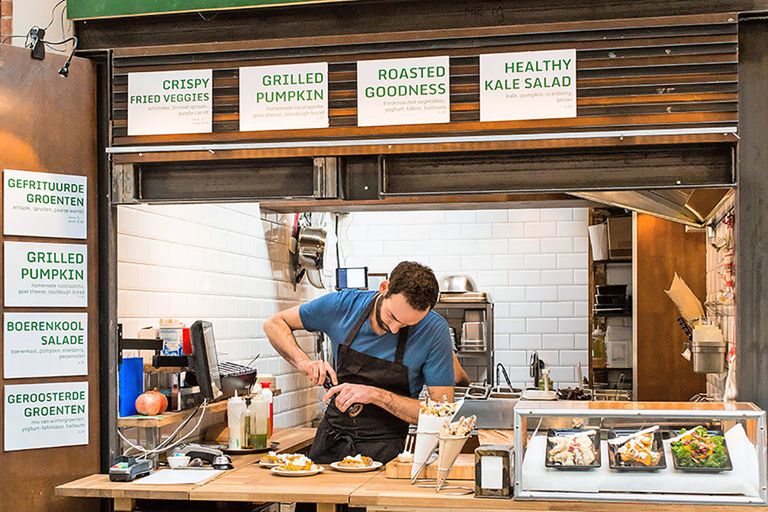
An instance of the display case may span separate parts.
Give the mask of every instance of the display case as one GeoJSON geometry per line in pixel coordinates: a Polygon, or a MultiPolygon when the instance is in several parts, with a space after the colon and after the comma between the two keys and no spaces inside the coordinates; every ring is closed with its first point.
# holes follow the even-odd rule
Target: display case
{"type": "Polygon", "coordinates": [[[514,457],[515,497],[521,499],[674,503],[737,505],[765,505],[768,501],[766,434],[765,412],[749,403],[605,402],[534,402],[520,401],[514,411],[515,453],[514,457]],[[628,437],[641,430],[648,432],[642,436],[628,437]]]}

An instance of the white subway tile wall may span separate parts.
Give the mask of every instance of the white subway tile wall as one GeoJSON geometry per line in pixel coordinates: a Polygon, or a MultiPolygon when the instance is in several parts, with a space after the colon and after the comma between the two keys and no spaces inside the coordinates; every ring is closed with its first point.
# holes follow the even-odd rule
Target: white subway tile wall
{"type": "Polygon", "coordinates": [[[587,209],[558,209],[534,209],[459,211],[385,212],[357,212],[341,217],[339,235],[342,266],[367,266],[370,272],[389,272],[398,262],[406,259],[419,261],[432,267],[438,277],[454,273],[471,274],[482,291],[490,292],[494,303],[496,360],[505,365],[515,386],[531,385],[527,364],[534,349],[552,370],[552,377],[559,386],[576,386],[577,364],[587,367],[587,264],[587,209]]]}
{"type": "MultiPolygon", "coordinates": [[[[282,215],[261,213],[258,204],[218,205],[125,206],[118,209],[118,315],[126,336],[134,336],[140,327],[158,325],[158,318],[177,318],[189,325],[198,318],[213,322],[220,360],[247,363],[259,353],[260,357],[254,364],[260,372],[274,374],[282,393],[274,401],[275,427],[305,426],[320,414],[321,389],[311,386],[306,378],[278,356],[263,334],[263,322],[274,313],[307,301],[323,293],[302,282],[295,292],[290,280],[288,243],[290,235],[289,218],[282,215]]],[[[303,332],[298,337],[301,347],[309,353],[315,355],[315,337],[303,332]]],[[[371,242],[379,255],[384,244],[371,242]]],[[[367,235],[368,229],[357,229],[356,237],[367,235]]],[[[395,229],[392,224],[383,227],[395,229]]]]}
{"type": "MultiPolygon", "coordinates": [[[[725,243],[728,237],[728,227],[725,222],[719,221],[715,227],[714,239],[708,239],[706,258],[706,267],[707,277],[706,282],[707,302],[716,303],[718,292],[725,289],[724,276],[726,272],[726,265],[730,258],[725,243]]],[[[714,316],[722,330],[726,343],[735,343],[735,307],[722,307],[715,309],[710,308],[705,312],[710,316],[714,316]]],[[[707,374],[707,394],[717,400],[722,400],[726,386],[727,371],[721,374],[707,374]]],[[[735,204],[735,200],[732,196],[719,210],[714,216],[715,219],[723,219],[727,213],[732,211],[735,204]]],[[[738,272],[738,268],[734,271],[738,272]]]]}

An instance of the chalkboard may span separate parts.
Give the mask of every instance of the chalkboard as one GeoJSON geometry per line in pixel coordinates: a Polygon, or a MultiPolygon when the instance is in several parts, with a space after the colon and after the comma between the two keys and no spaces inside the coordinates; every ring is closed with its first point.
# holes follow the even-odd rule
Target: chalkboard
{"type": "Polygon", "coordinates": [[[67,0],[67,17],[74,20],[79,19],[87,19],[130,16],[139,15],[226,9],[263,7],[298,4],[353,1],[351,0],[133,0],[129,2],[122,0],[67,0]]]}

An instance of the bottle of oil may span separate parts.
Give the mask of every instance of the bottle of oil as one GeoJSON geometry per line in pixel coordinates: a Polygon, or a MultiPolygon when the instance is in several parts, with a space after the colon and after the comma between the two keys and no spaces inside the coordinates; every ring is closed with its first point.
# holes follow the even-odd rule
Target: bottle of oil
{"type": "Polygon", "coordinates": [[[241,435],[242,447],[246,449],[256,448],[251,444],[253,427],[253,413],[251,407],[252,401],[250,397],[246,397],[245,402],[245,406],[242,412],[241,421],[241,435]]]}
{"type": "Polygon", "coordinates": [[[249,408],[251,412],[251,418],[252,426],[250,432],[249,444],[252,448],[261,449],[267,448],[269,440],[269,404],[265,398],[261,393],[258,393],[251,398],[251,402],[249,408]]]}

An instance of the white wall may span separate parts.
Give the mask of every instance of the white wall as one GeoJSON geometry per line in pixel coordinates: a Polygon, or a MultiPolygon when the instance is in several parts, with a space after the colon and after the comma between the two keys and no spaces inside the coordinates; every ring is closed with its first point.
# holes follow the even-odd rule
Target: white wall
{"type": "Polygon", "coordinates": [[[342,266],[368,266],[370,272],[389,272],[401,259],[415,260],[431,266],[438,276],[454,273],[469,273],[476,281],[480,290],[490,292],[495,306],[495,333],[496,361],[504,363],[515,386],[530,385],[528,363],[534,349],[552,370],[552,377],[559,386],[576,386],[576,365],[580,362],[587,374],[588,286],[587,209],[562,209],[548,209],[353,213],[341,218],[340,231],[342,266]]]}
{"type": "MultiPolygon", "coordinates": [[[[73,35],[72,23],[64,17],[62,30],[62,8],[66,8],[66,2],[56,8],[52,15],[52,11],[59,0],[14,0],[13,5],[13,35],[26,35],[32,26],[44,28],[50,24],[46,31],[45,40],[53,42],[61,41],[73,35]]],[[[70,53],[71,43],[65,46],[47,47],[45,52],[70,53]]],[[[12,45],[24,47],[24,38],[13,38],[12,45]]]]}
{"type": "MultiPolygon", "coordinates": [[[[295,293],[289,281],[288,246],[290,231],[287,217],[261,213],[257,204],[230,205],[125,206],[118,209],[118,316],[126,337],[131,337],[143,326],[157,326],[159,318],[177,318],[190,325],[195,319],[206,319],[213,323],[221,360],[247,363],[257,354],[262,354],[255,364],[259,372],[277,375],[277,384],[284,394],[275,398],[275,427],[305,425],[319,414],[320,388],[309,386],[308,381],[277,355],[264,336],[262,322],[272,314],[310,299],[322,292],[303,284],[295,293]]],[[[314,337],[305,334],[298,339],[306,352],[314,353],[314,337]]]]}

